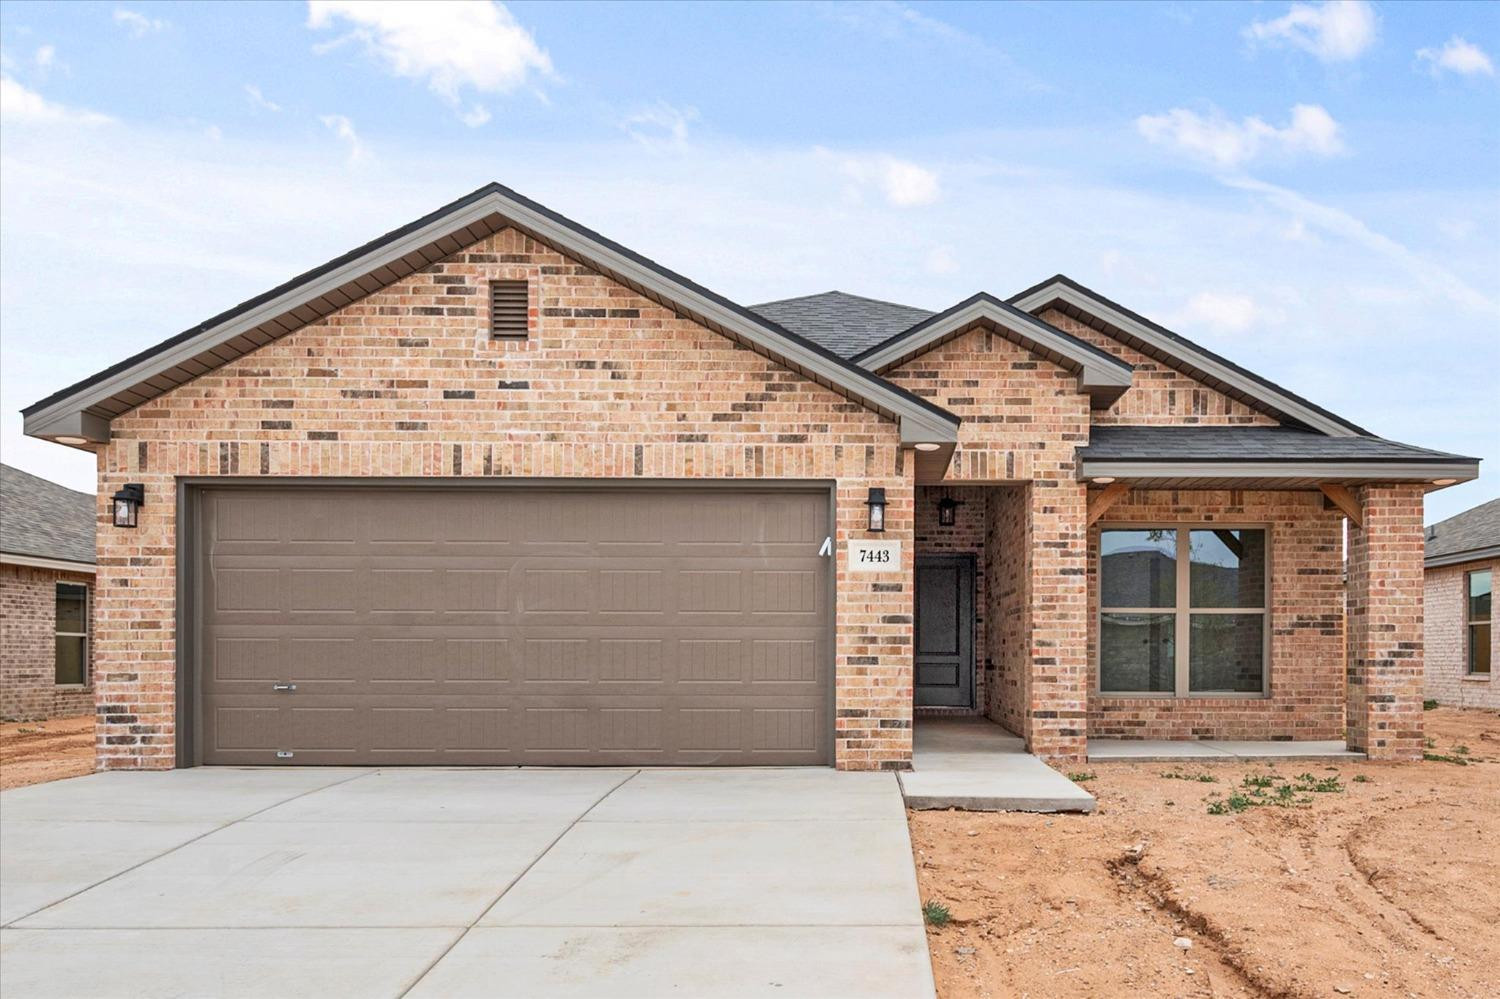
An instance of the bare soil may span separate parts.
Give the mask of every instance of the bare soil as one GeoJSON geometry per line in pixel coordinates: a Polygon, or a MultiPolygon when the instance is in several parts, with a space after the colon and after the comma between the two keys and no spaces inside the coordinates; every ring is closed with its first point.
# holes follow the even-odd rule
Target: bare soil
{"type": "Polygon", "coordinates": [[[39,722],[0,723],[0,790],[83,775],[92,772],[94,765],[94,716],[90,714],[39,722]]]}
{"type": "Polygon", "coordinates": [[[1461,760],[1398,764],[1360,762],[1100,763],[1077,769],[1095,775],[1082,782],[1100,801],[1093,816],[1056,816],[926,811],[909,814],[922,899],[948,905],[953,921],[927,931],[940,997],[1179,996],[1311,996],[1495,997],[1500,988],[1500,712],[1438,708],[1425,714],[1430,753],[1461,760]],[[1279,792],[1280,786],[1312,787],[1304,773],[1319,781],[1335,776],[1338,789],[1279,792]]]}

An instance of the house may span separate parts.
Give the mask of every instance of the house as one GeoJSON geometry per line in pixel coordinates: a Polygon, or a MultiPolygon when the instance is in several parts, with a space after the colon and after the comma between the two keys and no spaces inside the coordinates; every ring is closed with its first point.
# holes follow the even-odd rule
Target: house
{"type": "Polygon", "coordinates": [[[0,719],[35,720],[92,713],[94,708],[92,643],[95,571],[95,528],[97,516],[94,498],[0,463],[0,719]]]}
{"type": "Polygon", "coordinates": [[[1500,573],[1500,499],[1492,500],[1426,528],[1425,587],[1425,659],[1426,697],[1447,705],[1500,709],[1500,689],[1492,679],[1492,664],[1500,658],[1491,624],[1492,588],[1496,575],[1500,573]]]}
{"type": "Polygon", "coordinates": [[[1426,491],[1477,476],[1478,460],[1387,441],[1060,275],[1004,300],[982,293],[936,313],[833,292],[746,308],[502,186],[492,184],[27,407],[26,433],[98,454],[99,489],[116,525],[101,529],[97,690],[103,768],[215,764],[821,764],[861,770],[910,766],[913,726],[932,713],[983,713],[1017,733],[1046,760],[1083,760],[1089,737],[1347,740],[1376,758],[1418,758],[1422,748],[1422,510],[1426,491]],[[1147,551],[1125,575],[1115,578],[1111,555],[1147,551]],[[1350,520],[1347,630],[1340,551],[1350,520]]]}

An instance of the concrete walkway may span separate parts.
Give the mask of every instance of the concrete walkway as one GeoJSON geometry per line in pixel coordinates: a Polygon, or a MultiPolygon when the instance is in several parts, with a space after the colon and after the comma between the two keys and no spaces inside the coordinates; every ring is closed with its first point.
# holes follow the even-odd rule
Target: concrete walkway
{"type": "Polygon", "coordinates": [[[820,770],[376,770],[223,768],[95,775],[0,793],[0,980],[8,997],[141,996],[471,996],[932,997],[934,990],[902,801],[893,776],[820,770]]]}
{"type": "Polygon", "coordinates": [[[906,805],[914,809],[956,808],[977,811],[1086,812],[1094,810],[1095,798],[1077,784],[1025,751],[1023,740],[984,718],[927,718],[914,720],[913,770],[899,774],[906,805]]]}
{"type": "Polygon", "coordinates": [[[1350,751],[1344,741],[1191,741],[1091,739],[1087,742],[1089,761],[1146,761],[1165,762],[1184,760],[1297,760],[1364,759],[1366,754],[1350,751]]]}

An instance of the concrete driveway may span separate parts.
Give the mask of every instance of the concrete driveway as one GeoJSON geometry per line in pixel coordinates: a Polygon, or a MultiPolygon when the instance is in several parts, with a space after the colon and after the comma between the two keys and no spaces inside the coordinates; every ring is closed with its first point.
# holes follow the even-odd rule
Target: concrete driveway
{"type": "Polygon", "coordinates": [[[837,773],[830,770],[306,770],[197,769],[154,773],[107,773],[5,792],[0,795],[0,975],[7,999],[37,996],[662,996],[932,996],[933,989],[901,796],[894,775],[837,773]]]}

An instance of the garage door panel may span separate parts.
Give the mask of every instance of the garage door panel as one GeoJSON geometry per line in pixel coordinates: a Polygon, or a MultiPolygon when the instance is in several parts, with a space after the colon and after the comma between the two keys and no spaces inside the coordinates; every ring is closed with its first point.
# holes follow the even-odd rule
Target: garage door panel
{"type": "Polygon", "coordinates": [[[826,532],[827,494],[768,491],[329,489],[214,488],[202,493],[199,620],[201,757],[211,763],[500,765],[803,764],[828,762],[832,732],[828,562],[815,554],[826,532]]]}

